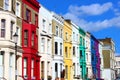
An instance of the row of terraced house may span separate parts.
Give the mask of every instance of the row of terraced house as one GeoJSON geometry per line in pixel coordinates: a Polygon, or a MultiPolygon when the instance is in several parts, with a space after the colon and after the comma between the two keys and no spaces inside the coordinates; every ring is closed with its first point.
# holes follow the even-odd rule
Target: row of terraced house
{"type": "Polygon", "coordinates": [[[60,15],[48,10],[44,7],[36,0],[0,0],[0,80],[88,80],[93,79],[102,80],[100,79],[109,80],[114,80],[115,78],[115,69],[114,71],[115,61],[114,57],[115,49],[115,45],[112,39],[110,38],[101,39],[97,39],[89,32],[84,31],[82,28],[69,19],[66,19],[60,15]],[[14,41],[15,36],[18,37],[17,42],[14,41]]]}

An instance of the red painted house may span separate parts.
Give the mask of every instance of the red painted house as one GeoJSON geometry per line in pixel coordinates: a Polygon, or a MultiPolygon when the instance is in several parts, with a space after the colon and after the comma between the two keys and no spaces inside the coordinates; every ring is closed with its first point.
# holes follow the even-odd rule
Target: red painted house
{"type": "Polygon", "coordinates": [[[36,1],[38,0],[22,0],[22,47],[23,51],[22,64],[22,75],[24,79],[29,80],[40,80],[40,56],[38,54],[38,17],[39,9],[40,7],[38,2],[36,1]]]}

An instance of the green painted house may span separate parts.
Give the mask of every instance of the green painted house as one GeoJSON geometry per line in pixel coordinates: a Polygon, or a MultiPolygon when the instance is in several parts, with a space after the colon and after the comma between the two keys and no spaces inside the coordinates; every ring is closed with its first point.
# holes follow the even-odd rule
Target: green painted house
{"type": "Polygon", "coordinates": [[[80,38],[79,51],[79,56],[80,54],[79,58],[80,64],[81,74],[81,78],[84,80],[88,79],[87,78],[86,65],[86,60],[85,47],[85,34],[86,36],[84,29],[83,31],[80,27],[79,30],[79,34],[80,38]]]}

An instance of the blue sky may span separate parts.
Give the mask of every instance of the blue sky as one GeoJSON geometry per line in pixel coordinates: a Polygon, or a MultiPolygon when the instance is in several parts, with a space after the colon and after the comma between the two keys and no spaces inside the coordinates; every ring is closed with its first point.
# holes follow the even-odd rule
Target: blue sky
{"type": "Polygon", "coordinates": [[[41,4],[49,10],[56,12],[56,13],[61,15],[68,19],[70,19],[75,23],[86,31],[88,31],[92,33],[96,38],[101,38],[110,37],[114,40],[116,47],[116,54],[120,54],[120,1],[118,0],[38,0],[40,3],[41,4]]]}

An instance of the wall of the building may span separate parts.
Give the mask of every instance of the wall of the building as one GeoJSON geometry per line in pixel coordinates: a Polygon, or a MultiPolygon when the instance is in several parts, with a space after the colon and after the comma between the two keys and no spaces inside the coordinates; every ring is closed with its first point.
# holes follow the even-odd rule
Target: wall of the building
{"type": "Polygon", "coordinates": [[[80,69],[79,56],[79,27],[73,23],[72,24],[72,60],[74,65],[73,68],[73,79],[76,80],[78,77],[79,79],[81,74],[80,73],[80,69]],[[73,47],[75,47],[75,52],[73,55],[73,47]]]}
{"type": "Polygon", "coordinates": [[[81,29],[79,27],[79,38],[80,36],[79,40],[80,44],[79,45],[79,51],[80,53],[78,54],[82,55],[80,58],[80,63],[81,73],[81,77],[82,79],[86,79],[87,78],[86,65],[86,56],[85,52],[86,54],[85,49],[86,49],[85,46],[85,32],[81,29]]]}
{"type": "MultiPolygon", "coordinates": [[[[16,12],[15,10],[15,6],[14,6],[16,3],[13,4],[14,1],[15,3],[15,0],[12,2],[11,0],[9,1],[9,5],[8,10],[5,10],[4,5],[4,0],[0,0],[0,9],[1,7],[0,14],[0,21],[3,19],[5,19],[5,36],[4,38],[0,37],[0,47],[1,47],[0,51],[3,51],[4,52],[3,57],[4,58],[3,62],[3,66],[5,66],[1,69],[1,73],[3,69],[3,76],[1,76],[1,79],[4,78],[8,80],[15,80],[15,73],[16,75],[15,70],[15,68],[16,62],[15,64],[16,60],[15,61],[16,57],[15,50],[15,45],[13,35],[15,34],[17,25],[17,21],[15,13],[16,12]],[[11,22],[13,22],[13,31],[11,36],[10,34],[11,34],[10,32],[11,22]],[[12,36],[12,40],[10,37],[12,36]],[[9,56],[12,55],[12,57],[9,56]],[[12,63],[10,61],[11,59],[12,63]],[[10,66],[11,64],[11,68],[10,66]]],[[[20,76],[22,76],[22,70],[21,72],[22,67],[23,66],[18,64],[22,64],[22,51],[20,47],[21,47],[20,41],[21,39],[20,35],[21,33],[22,32],[18,31],[19,33],[17,44],[18,48],[17,46],[17,70],[18,74],[17,74],[19,77],[16,78],[21,79],[23,78],[21,77],[20,76]]],[[[1,25],[1,21],[0,23],[1,25]]]]}
{"type": "Polygon", "coordinates": [[[64,62],[64,67],[67,66],[68,66],[68,70],[67,73],[69,74],[65,75],[65,77],[68,76],[68,77],[64,79],[66,80],[73,80],[73,75],[72,71],[73,73],[72,66],[73,68],[72,64],[73,66],[72,55],[72,41],[71,43],[72,39],[72,29],[70,21],[65,21],[64,23],[64,27],[63,31],[64,29],[63,33],[64,37],[63,35],[64,39],[63,37],[64,41],[64,60],[65,64],[64,62]],[[67,47],[67,51],[69,52],[67,52],[68,56],[66,58],[65,47],[67,47]],[[67,33],[67,38],[66,35],[66,31],[67,33]]]}
{"type": "MultiPolygon", "coordinates": [[[[41,79],[47,80],[48,78],[48,76],[52,76],[52,35],[51,37],[52,31],[52,25],[51,27],[52,21],[52,14],[46,9],[42,6],[41,7],[39,10],[39,38],[38,36],[39,42],[38,40],[39,44],[38,43],[39,47],[39,52],[41,57],[41,65],[42,63],[43,61],[44,65],[44,70],[39,72],[42,72],[40,73],[44,72],[44,77],[42,73],[41,75],[41,79]],[[44,32],[43,28],[44,27],[42,26],[45,25],[45,29],[47,31],[44,32]],[[42,45],[44,45],[44,50],[45,51],[41,50],[42,49],[42,45]],[[45,24],[44,24],[43,23],[43,20],[47,21],[45,23],[45,24]],[[42,39],[44,38],[44,43],[42,43],[42,39]],[[48,39],[50,41],[48,44],[48,39]],[[48,48],[49,45],[49,50],[48,48]]],[[[39,66],[41,67],[43,65],[39,66]]]]}
{"type": "Polygon", "coordinates": [[[91,48],[90,35],[89,33],[86,33],[85,40],[85,44],[86,52],[85,50],[86,54],[86,68],[88,69],[87,72],[87,77],[90,78],[92,77],[92,70],[91,57],[91,48]]]}

